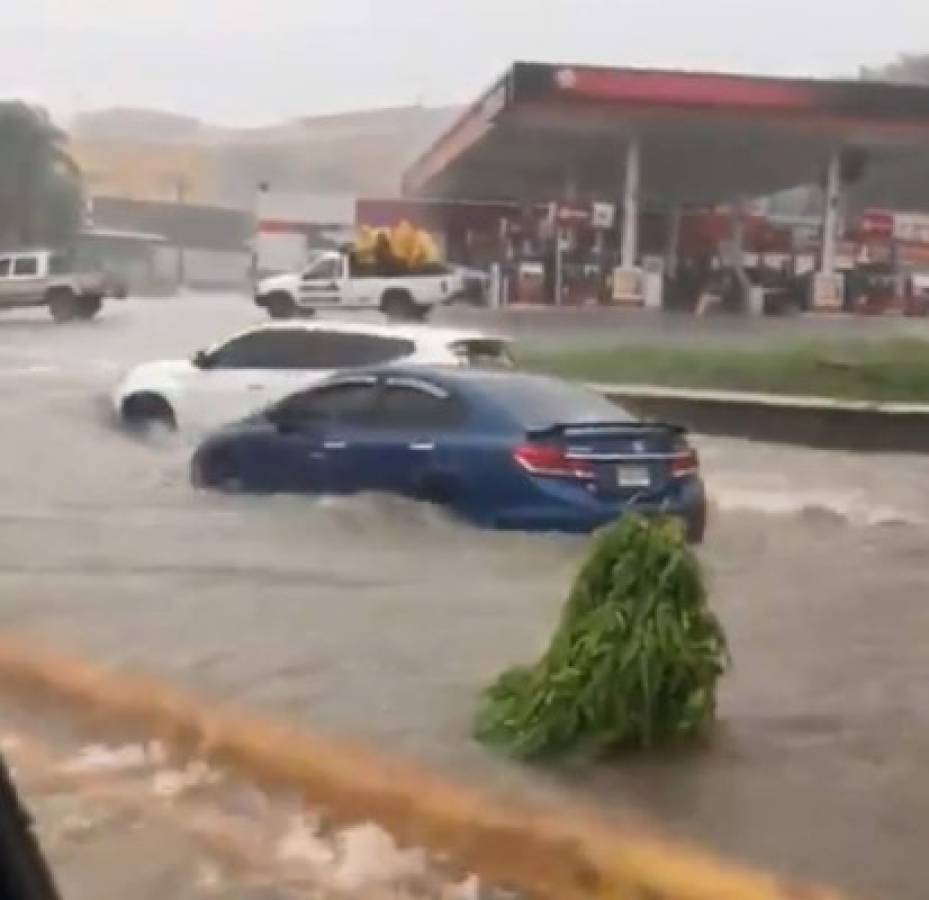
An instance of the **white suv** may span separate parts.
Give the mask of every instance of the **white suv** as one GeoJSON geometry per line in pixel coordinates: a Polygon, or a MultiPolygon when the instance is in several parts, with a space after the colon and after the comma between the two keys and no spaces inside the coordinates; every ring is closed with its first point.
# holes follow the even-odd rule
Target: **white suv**
{"type": "Polygon", "coordinates": [[[262,325],[236,335],[206,351],[197,351],[190,360],[167,360],[145,363],[130,371],[113,394],[114,410],[123,422],[134,427],[157,423],[173,428],[211,428],[252,415],[297,390],[313,384],[340,370],[393,363],[451,366],[483,365],[513,367],[509,339],[475,332],[416,325],[378,325],[297,321],[262,325]]]}

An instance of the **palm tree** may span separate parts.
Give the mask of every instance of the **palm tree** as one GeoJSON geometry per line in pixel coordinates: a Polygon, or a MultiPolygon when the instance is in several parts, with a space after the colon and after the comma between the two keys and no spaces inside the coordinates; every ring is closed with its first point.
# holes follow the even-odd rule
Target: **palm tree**
{"type": "Polygon", "coordinates": [[[0,102],[0,242],[22,245],[37,243],[66,243],[80,226],[82,205],[81,173],[64,148],[65,134],[53,124],[45,111],[20,102],[0,102]]]}

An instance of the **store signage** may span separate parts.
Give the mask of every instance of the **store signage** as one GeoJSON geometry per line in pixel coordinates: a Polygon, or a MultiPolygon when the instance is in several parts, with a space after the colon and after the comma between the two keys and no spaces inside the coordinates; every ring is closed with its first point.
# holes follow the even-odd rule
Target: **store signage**
{"type": "Polygon", "coordinates": [[[576,70],[569,68],[564,68],[557,71],[555,75],[555,80],[558,87],[563,90],[571,90],[576,86],[578,80],[576,70]]]}
{"type": "Polygon", "coordinates": [[[577,204],[565,203],[558,204],[555,214],[559,224],[566,227],[575,226],[582,226],[591,227],[598,230],[607,230],[613,227],[616,219],[616,209],[613,204],[596,202],[592,204],[576,203],[577,204]]]}
{"type": "Polygon", "coordinates": [[[592,208],[591,223],[593,228],[600,230],[609,230],[614,226],[616,215],[615,205],[610,203],[595,202],[592,208]]]}
{"type": "Polygon", "coordinates": [[[897,240],[912,243],[929,244],[929,216],[922,214],[896,213],[894,217],[893,237],[897,240]]]}
{"type": "Polygon", "coordinates": [[[870,238],[892,239],[896,241],[929,245],[929,215],[922,213],[896,212],[876,210],[868,210],[862,216],[860,226],[862,234],[870,238]]]}
{"type": "Polygon", "coordinates": [[[591,221],[591,209],[589,205],[567,204],[559,204],[557,211],[557,219],[560,224],[565,226],[576,225],[588,225],[591,221]]]}
{"type": "Polygon", "coordinates": [[[893,214],[881,211],[869,210],[862,215],[860,223],[860,231],[865,235],[872,237],[890,238],[893,234],[894,222],[893,214]]]}

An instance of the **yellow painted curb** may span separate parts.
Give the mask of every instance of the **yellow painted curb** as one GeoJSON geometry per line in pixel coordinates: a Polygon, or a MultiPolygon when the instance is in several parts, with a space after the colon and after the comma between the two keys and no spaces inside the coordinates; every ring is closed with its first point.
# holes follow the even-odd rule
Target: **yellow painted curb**
{"type": "Polygon", "coordinates": [[[258,780],[301,789],[310,804],[322,807],[338,822],[374,821],[385,827],[401,843],[448,855],[455,863],[493,883],[515,888],[544,900],[839,900],[839,895],[827,889],[789,887],[773,876],[723,864],[698,849],[624,832],[580,810],[518,807],[354,747],[275,722],[223,709],[150,678],[110,671],[44,648],[29,636],[0,634],[0,691],[26,698],[45,699],[112,725],[137,727],[179,751],[233,767],[258,780]]]}

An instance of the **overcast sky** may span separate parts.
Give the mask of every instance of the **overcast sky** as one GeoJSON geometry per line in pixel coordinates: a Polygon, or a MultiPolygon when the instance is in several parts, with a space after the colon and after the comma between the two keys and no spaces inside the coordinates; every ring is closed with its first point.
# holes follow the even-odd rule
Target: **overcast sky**
{"type": "Polygon", "coordinates": [[[61,118],[81,109],[114,106],[142,106],[189,114],[222,124],[256,125],[304,115],[377,106],[456,103],[470,100],[514,59],[725,70],[772,74],[855,75],[860,64],[880,64],[905,51],[929,50],[929,4],[923,0],[887,0],[862,6],[851,0],[431,0],[0,0],[0,96],[20,95],[47,105],[61,118]]]}

